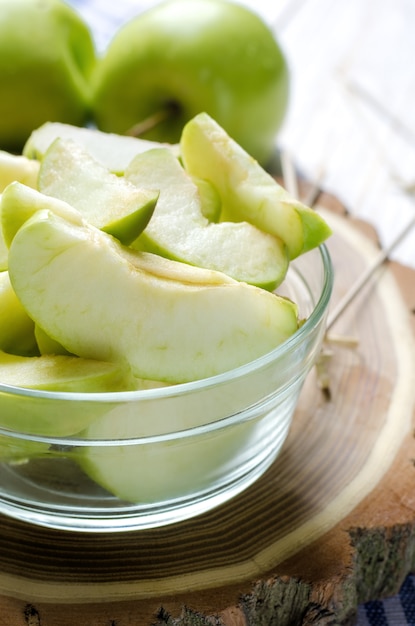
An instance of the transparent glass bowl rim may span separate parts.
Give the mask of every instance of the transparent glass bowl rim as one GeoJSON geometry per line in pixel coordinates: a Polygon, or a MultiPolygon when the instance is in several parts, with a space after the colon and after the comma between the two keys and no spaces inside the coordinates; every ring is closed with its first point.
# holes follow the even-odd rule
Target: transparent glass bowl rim
{"type": "Polygon", "coordinates": [[[327,308],[331,297],[334,277],[332,262],[326,245],[322,244],[315,250],[320,252],[324,274],[324,279],[320,296],[313,310],[304,323],[292,336],[273,350],[250,362],[228,371],[207,378],[179,384],[142,390],[109,392],[68,392],[31,389],[8,385],[0,384],[0,393],[7,393],[18,396],[74,402],[87,402],[114,403],[135,402],[139,400],[153,400],[182,395],[210,388],[246,376],[251,372],[262,368],[274,361],[300,344],[304,336],[309,334],[314,327],[319,323],[327,308]]]}

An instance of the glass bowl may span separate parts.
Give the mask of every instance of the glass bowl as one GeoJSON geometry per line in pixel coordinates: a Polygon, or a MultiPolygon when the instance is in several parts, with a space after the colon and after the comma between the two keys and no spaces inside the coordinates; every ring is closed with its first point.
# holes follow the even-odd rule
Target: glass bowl
{"type": "Polygon", "coordinates": [[[333,275],[330,257],[324,245],[303,255],[291,263],[287,277],[279,291],[298,303],[300,318],[308,318],[291,338],[273,351],[246,365],[214,377],[190,383],[136,391],[99,394],[33,391],[0,384],[0,512],[24,521],[53,528],[90,532],[116,532],[161,526],[190,518],[222,504],[254,483],[275,460],[287,436],[301,389],[307,374],[318,356],[325,331],[325,321],[332,289],[333,275]],[[44,434],[54,432],[53,438],[44,434]]]}

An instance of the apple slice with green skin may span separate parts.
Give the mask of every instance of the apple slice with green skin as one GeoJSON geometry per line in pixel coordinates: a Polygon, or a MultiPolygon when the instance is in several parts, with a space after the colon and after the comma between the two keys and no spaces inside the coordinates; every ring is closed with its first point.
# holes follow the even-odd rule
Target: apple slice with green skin
{"type": "Polygon", "coordinates": [[[25,221],[38,211],[46,208],[72,221],[83,223],[81,214],[67,203],[58,199],[43,194],[37,190],[16,181],[12,183],[6,188],[1,196],[1,224],[4,241],[8,250],[15,235],[25,221]]]}
{"type": "MultiPolygon", "coordinates": [[[[50,337],[44,330],[37,325],[35,325],[35,336],[39,350],[41,355],[67,355],[74,356],[58,342],[50,337]]],[[[151,389],[166,386],[167,383],[155,380],[141,379],[134,376],[134,387],[136,390],[151,389]]]]}
{"type": "Polygon", "coordinates": [[[12,287],[7,270],[0,273],[0,350],[17,355],[27,356],[31,356],[38,353],[37,344],[34,333],[34,323],[23,308],[12,287]]]}
{"type": "Polygon", "coordinates": [[[47,122],[32,132],[23,149],[23,155],[30,159],[41,160],[53,142],[58,138],[71,139],[86,149],[88,153],[110,171],[118,175],[123,175],[126,168],[131,161],[137,154],[162,145],[169,148],[178,156],[180,151],[178,145],[171,145],[113,133],[107,133],[91,128],[85,128],[57,122],[47,122]]]}
{"type": "Polygon", "coordinates": [[[220,197],[214,186],[207,181],[196,177],[192,177],[193,182],[198,189],[202,214],[210,222],[219,222],[222,206],[220,197]]]}
{"type": "MultiPolygon", "coordinates": [[[[17,181],[34,188],[37,186],[37,179],[40,166],[39,162],[29,159],[22,155],[16,155],[0,149],[0,193],[12,182],[17,181]]],[[[7,266],[8,248],[4,239],[2,232],[0,228],[0,271],[6,270],[7,266]]]]}
{"type": "Polygon", "coordinates": [[[117,402],[99,403],[83,398],[72,402],[48,392],[60,392],[88,394],[136,390],[136,382],[128,367],[119,363],[104,362],[65,355],[44,355],[36,357],[23,357],[0,352],[0,386],[4,385],[0,397],[0,428],[6,428],[17,432],[58,437],[73,435],[84,429],[95,419],[115,407],[117,402]],[[31,394],[30,389],[46,393],[31,394]],[[19,393],[12,393],[18,389],[19,393]]]}
{"type": "Polygon", "coordinates": [[[291,259],[323,243],[331,233],[329,226],[319,214],[295,199],[269,174],[206,113],[200,113],[187,123],[183,130],[180,146],[184,167],[191,175],[206,179],[216,187],[221,198],[223,210],[222,219],[246,220],[264,231],[281,238],[286,245],[291,259]]]}
{"type": "Polygon", "coordinates": [[[136,239],[148,223],[153,213],[158,197],[158,191],[137,187],[124,178],[112,173],[89,154],[87,150],[72,140],[57,138],[45,154],[39,171],[38,186],[39,191],[64,201],[75,208],[92,224],[111,234],[127,245],[136,239]]]}
{"type": "Polygon", "coordinates": [[[136,388],[135,380],[128,367],[117,363],[86,359],[71,355],[45,355],[29,357],[15,355],[0,351],[0,384],[29,389],[85,393],[93,393],[123,391],[130,391],[136,388]]]}
{"type": "Polygon", "coordinates": [[[31,187],[36,188],[37,186],[37,181],[40,165],[38,161],[32,160],[22,155],[12,154],[6,151],[0,150],[0,192],[4,190],[9,184],[15,181],[18,181],[31,187]]]}
{"type": "Polygon", "coordinates": [[[19,438],[10,436],[0,435],[0,462],[11,464],[21,464],[26,463],[32,459],[50,456],[49,450],[50,448],[48,444],[38,441],[19,438]]]}
{"type": "Polygon", "coordinates": [[[61,355],[68,355],[70,354],[60,343],[49,336],[39,325],[35,324],[34,327],[34,334],[39,352],[42,355],[46,354],[61,355]]]}
{"type": "MultiPolygon", "coordinates": [[[[225,466],[230,474],[233,466],[229,459],[238,458],[238,454],[248,456],[246,450],[250,448],[252,458],[259,433],[258,425],[255,420],[247,420],[227,428],[209,432],[201,431],[193,436],[157,442],[150,436],[148,441],[136,445],[120,446],[83,446],[78,448],[73,456],[87,475],[106,490],[121,499],[129,502],[147,504],[184,497],[208,489],[220,476],[225,466]]],[[[129,416],[115,408],[113,412],[95,420],[81,435],[87,440],[99,439],[118,440],[128,436],[137,421],[137,414],[129,416]]],[[[139,416],[140,421],[146,422],[147,416],[144,408],[139,416]]],[[[195,413],[204,413],[204,407],[199,406],[195,413]]]]}
{"type": "Polygon", "coordinates": [[[261,289],[235,281],[221,273],[195,267],[124,247],[112,237],[88,224],[71,223],[51,211],[39,211],[22,226],[13,239],[9,252],[9,274],[15,292],[32,319],[69,351],[84,358],[128,363],[135,377],[176,383],[205,378],[247,363],[270,351],[293,334],[298,329],[297,308],[293,302],[261,289]],[[82,276],[82,280],[74,281],[74,276],[82,276]]]}
{"type": "MultiPolygon", "coordinates": [[[[8,245],[7,245],[4,237],[2,228],[0,227],[0,272],[7,270],[8,264],[8,245]]],[[[2,194],[0,194],[0,221],[1,219],[1,208],[2,194]]]]}
{"type": "Polygon", "coordinates": [[[139,238],[132,246],[193,265],[223,272],[235,279],[272,290],[282,282],[288,268],[288,258],[284,244],[277,238],[261,231],[247,222],[231,222],[211,223],[203,214],[198,187],[172,153],[168,149],[158,148],[136,156],[126,170],[125,175],[126,179],[141,187],[145,185],[160,190],[159,200],[151,220],[139,238]]]}

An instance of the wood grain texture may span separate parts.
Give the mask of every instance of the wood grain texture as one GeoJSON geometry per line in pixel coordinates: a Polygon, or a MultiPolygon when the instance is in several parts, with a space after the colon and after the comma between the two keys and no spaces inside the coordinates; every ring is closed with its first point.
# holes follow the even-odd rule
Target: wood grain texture
{"type": "MultiPolygon", "coordinates": [[[[406,574],[415,567],[415,449],[413,435],[415,396],[415,272],[391,263],[372,281],[332,329],[326,345],[331,395],[329,399],[318,389],[316,369],[308,376],[287,442],[275,463],[255,485],[226,505],[190,521],[156,530],[98,535],[59,532],[0,518],[0,622],[20,626],[147,626],[151,624],[175,626],[319,625],[352,625],[358,602],[396,592],[406,574]]],[[[329,245],[336,271],[333,302],[338,301],[378,252],[372,233],[339,214],[343,209],[329,196],[320,201],[331,210],[326,215],[335,230],[329,245]]]]}

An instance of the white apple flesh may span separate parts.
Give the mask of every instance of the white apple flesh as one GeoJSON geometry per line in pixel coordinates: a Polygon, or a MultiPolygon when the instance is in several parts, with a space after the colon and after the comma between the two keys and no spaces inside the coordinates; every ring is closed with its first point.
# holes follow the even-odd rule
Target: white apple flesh
{"type": "Polygon", "coordinates": [[[143,233],[132,246],[193,265],[223,272],[235,279],[273,290],[283,281],[288,268],[288,258],[285,246],[280,239],[261,231],[247,222],[236,223],[232,222],[211,223],[204,215],[199,189],[172,153],[166,149],[160,148],[137,155],[125,171],[125,178],[139,187],[147,186],[161,191],[153,216],[143,233]]]}
{"type": "Polygon", "coordinates": [[[36,354],[37,350],[37,345],[34,333],[34,324],[21,304],[14,291],[11,285],[8,272],[4,271],[0,273],[0,351],[8,352],[15,355],[30,356],[36,354]]]}
{"type": "Polygon", "coordinates": [[[109,133],[86,127],[79,127],[57,122],[47,122],[32,132],[23,149],[23,155],[30,159],[41,161],[49,148],[56,139],[70,139],[82,146],[93,157],[109,170],[118,175],[122,175],[130,162],[136,155],[156,147],[164,146],[172,150],[174,154],[179,155],[178,145],[166,144],[113,133],[109,133]]]}
{"type": "Polygon", "coordinates": [[[246,220],[259,228],[280,238],[286,244],[290,260],[323,242],[331,233],[327,224],[317,213],[294,198],[268,173],[206,113],[201,113],[190,120],[183,130],[180,146],[184,165],[189,174],[205,179],[215,186],[222,200],[222,219],[246,220]]]}
{"type": "Polygon", "coordinates": [[[75,209],[67,203],[59,199],[47,196],[41,193],[37,190],[16,181],[8,186],[1,196],[0,214],[1,220],[1,228],[7,251],[15,235],[23,224],[28,219],[39,210],[48,209],[65,218],[76,222],[83,223],[81,214],[75,209]]]}
{"type": "Polygon", "coordinates": [[[38,161],[30,159],[22,155],[11,154],[10,152],[0,150],[0,193],[12,182],[17,181],[34,188],[37,188],[37,181],[40,165],[38,161]]]}
{"type": "Polygon", "coordinates": [[[41,163],[38,179],[38,188],[40,192],[66,202],[79,211],[88,222],[118,238],[123,243],[128,245],[138,237],[147,225],[153,213],[159,194],[157,189],[150,190],[132,184],[128,180],[113,173],[91,156],[85,148],[71,139],[63,139],[57,138],[46,152],[41,163]]]}
{"type": "MultiPolygon", "coordinates": [[[[26,357],[13,355],[0,351],[0,384],[3,385],[0,404],[0,427],[20,434],[24,433],[54,437],[65,437],[76,434],[88,427],[90,423],[110,410],[115,405],[88,401],[88,394],[136,390],[136,382],[128,367],[118,363],[103,362],[66,355],[47,355],[26,357]],[[53,392],[79,393],[85,396],[69,402],[67,398],[54,394],[53,392]],[[40,393],[32,394],[27,390],[35,390],[40,393]]],[[[21,455],[25,456],[26,446],[31,444],[23,439],[21,443],[21,455]]],[[[9,443],[14,440],[10,436],[9,443]]],[[[0,442],[5,438],[0,437],[0,442]]]]}

